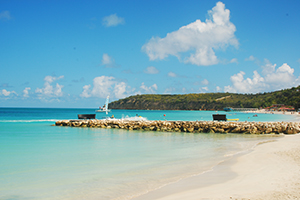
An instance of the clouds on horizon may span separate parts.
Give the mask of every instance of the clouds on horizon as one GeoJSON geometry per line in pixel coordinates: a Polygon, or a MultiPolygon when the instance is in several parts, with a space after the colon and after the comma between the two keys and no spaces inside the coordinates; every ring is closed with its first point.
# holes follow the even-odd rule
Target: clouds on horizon
{"type": "Polygon", "coordinates": [[[23,96],[24,98],[28,98],[29,96],[29,90],[31,90],[31,88],[30,87],[26,87],[23,91],[23,96]]]}
{"type": "Polygon", "coordinates": [[[150,86],[149,87],[144,84],[144,82],[143,82],[140,87],[140,88],[142,92],[137,92],[140,93],[152,94],[156,93],[156,92],[158,88],[157,84],[152,84],[154,85],[150,86]]]}
{"type": "Polygon", "coordinates": [[[163,38],[157,37],[152,37],[149,42],[143,45],[142,49],[148,56],[150,60],[161,60],[166,58],[170,55],[175,56],[181,61],[181,54],[186,52],[195,51],[188,57],[184,57],[182,62],[200,66],[205,66],[217,64],[219,62],[217,57],[215,54],[215,50],[221,48],[225,49],[227,46],[231,45],[237,47],[239,43],[234,34],[236,30],[236,28],[234,24],[230,22],[230,12],[222,2],[218,2],[208,13],[211,18],[202,23],[199,19],[194,22],[182,27],[178,30],[167,34],[167,36],[163,38]]]}
{"type": "Polygon", "coordinates": [[[255,70],[253,73],[252,79],[243,77],[247,74],[242,71],[230,77],[231,83],[232,81],[232,86],[224,86],[224,92],[243,93],[257,93],[261,92],[279,90],[296,86],[300,84],[300,77],[296,77],[294,74],[294,69],[292,68],[286,63],[276,69],[276,64],[272,64],[265,58],[265,65],[261,66],[262,70],[262,76],[255,70]]]}
{"type": "Polygon", "coordinates": [[[115,77],[109,76],[102,76],[98,77],[93,78],[93,85],[87,85],[83,86],[83,90],[81,94],[80,93],[80,97],[85,98],[97,97],[98,98],[105,98],[108,96],[119,99],[124,98],[131,95],[146,93],[152,93],[150,94],[156,93],[156,92],[158,88],[157,84],[154,84],[150,86],[146,86],[143,82],[139,88],[141,90],[137,91],[136,90],[136,89],[129,86],[123,81],[118,81],[115,77]]]}
{"type": "MultiPolygon", "coordinates": [[[[46,76],[44,79],[44,87],[42,88],[36,88],[35,93],[37,94],[38,98],[44,100],[48,100],[52,98],[62,97],[63,95],[62,89],[64,86],[57,83],[56,84],[54,88],[52,84],[52,83],[56,81],[64,78],[63,74],[62,76],[57,77],[53,76],[46,76]]],[[[26,94],[26,87],[25,89],[25,93],[23,89],[23,94],[27,95],[26,94]]],[[[27,93],[28,91],[30,89],[27,89],[27,93]]],[[[28,93],[27,94],[28,96],[28,93]]]]}
{"type": "Polygon", "coordinates": [[[125,82],[120,82],[115,79],[115,77],[109,76],[101,76],[99,77],[95,77],[93,80],[93,86],[89,85],[87,85],[83,86],[83,90],[80,96],[84,98],[96,97],[101,98],[106,98],[107,96],[111,96],[117,98],[122,98],[126,97],[127,94],[130,89],[125,82]]]}
{"type": "Polygon", "coordinates": [[[0,95],[2,95],[6,97],[8,97],[12,95],[17,96],[19,95],[14,91],[9,91],[5,89],[3,89],[0,91],[0,95]]]}

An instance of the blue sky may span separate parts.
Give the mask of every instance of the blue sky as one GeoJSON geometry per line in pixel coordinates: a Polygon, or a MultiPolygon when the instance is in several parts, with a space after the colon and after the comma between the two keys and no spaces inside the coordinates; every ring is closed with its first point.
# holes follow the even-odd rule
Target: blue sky
{"type": "Polygon", "coordinates": [[[300,82],[300,19],[299,7],[300,1],[296,0],[276,1],[247,0],[239,1],[231,0],[217,1],[175,0],[85,1],[29,1],[0,0],[0,107],[79,107],[96,108],[104,104],[106,96],[110,96],[111,101],[137,94],[175,94],[219,92],[253,93],[268,92],[298,86],[300,82]]]}

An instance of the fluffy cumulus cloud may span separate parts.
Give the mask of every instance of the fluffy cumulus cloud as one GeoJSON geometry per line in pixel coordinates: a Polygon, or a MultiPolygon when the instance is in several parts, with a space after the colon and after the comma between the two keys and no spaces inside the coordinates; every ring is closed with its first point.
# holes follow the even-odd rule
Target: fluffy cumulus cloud
{"type": "Polygon", "coordinates": [[[126,97],[127,89],[128,88],[125,82],[119,82],[121,83],[116,83],[113,91],[116,98],[122,98],[126,97]]]}
{"type": "Polygon", "coordinates": [[[79,95],[82,97],[87,98],[91,97],[90,91],[91,85],[86,85],[84,86],[83,87],[83,92],[79,95]]]}
{"type": "Polygon", "coordinates": [[[262,66],[262,71],[263,77],[256,71],[253,72],[252,78],[244,78],[245,72],[241,71],[230,78],[231,82],[232,82],[232,86],[225,86],[224,91],[227,92],[250,93],[257,93],[267,91],[278,90],[299,85],[300,83],[300,77],[295,77],[294,73],[294,69],[289,66],[289,65],[285,63],[281,66],[276,69],[276,64],[272,64],[267,60],[265,60],[265,65],[262,66]]]}
{"type": "Polygon", "coordinates": [[[23,91],[23,97],[28,98],[29,96],[29,90],[31,90],[31,88],[30,87],[26,87],[23,91]]]}
{"type": "Polygon", "coordinates": [[[108,27],[112,27],[117,26],[121,24],[125,24],[125,22],[124,18],[118,17],[117,14],[114,14],[107,16],[103,18],[102,22],[104,26],[108,27]]]}
{"type": "Polygon", "coordinates": [[[186,63],[197,65],[211,65],[219,63],[214,51],[219,48],[225,49],[228,45],[238,46],[238,42],[234,34],[236,30],[236,28],[234,24],[230,22],[230,12],[222,2],[218,2],[212,10],[208,11],[210,18],[203,22],[199,20],[182,27],[178,30],[167,34],[167,36],[163,38],[157,37],[152,37],[149,42],[142,46],[142,50],[148,54],[150,60],[164,59],[170,55],[175,56],[186,63]],[[185,52],[190,52],[190,51],[194,52],[187,57],[181,58],[181,54],[185,52]]]}
{"type": "Polygon", "coordinates": [[[130,87],[127,86],[125,82],[121,82],[116,80],[114,77],[110,76],[102,76],[98,77],[93,78],[93,86],[89,85],[87,85],[83,86],[83,91],[80,95],[81,97],[86,98],[92,97],[105,98],[108,96],[112,96],[114,98],[123,98],[127,96],[131,91],[130,87]]]}
{"type": "MultiPolygon", "coordinates": [[[[62,89],[64,86],[57,83],[53,87],[53,83],[56,81],[64,78],[64,76],[54,77],[56,76],[46,76],[44,79],[44,87],[42,88],[36,88],[35,93],[38,95],[39,99],[46,99],[53,98],[62,97],[63,95],[62,89]]],[[[25,92],[23,91],[23,94],[27,93],[25,92]]],[[[27,91],[28,93],[28,90],[27,91]]]]}
{"type": "Polygon", "coordinates": [[[152,66],[147,67],[144,71],[144,73],[149,74],[158,74],[159,72],[159,70],[152,66]]]}
{"type": "Polygon", "coordinates": [[[0,95],[3,95],[5,97],[11,97],[13,95],[18,96],[18,94],[14,91],[9,91],[5,89],[3,89],[0,91],[0,95]]]}

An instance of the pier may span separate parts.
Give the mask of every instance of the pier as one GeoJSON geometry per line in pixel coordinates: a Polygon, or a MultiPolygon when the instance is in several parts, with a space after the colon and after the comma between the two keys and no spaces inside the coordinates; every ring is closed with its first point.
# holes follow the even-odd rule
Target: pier
{"type": "Polygon", "coordinates": [[[300,132],[300,124],[297,122],[235,122],[213,121],[153,121],[147,120],[139,121],[135,121],[119,119],[107,119],[101,120],[94,119],[90,120],[64,120],[56,121],[55,126],[65,126],[86,128],[104,128],[108,129],[112,128],[121,129],[133,130],[156,131],[178,132],[199,133],[229,133],[252,134],[295,134],[300,132]]]}

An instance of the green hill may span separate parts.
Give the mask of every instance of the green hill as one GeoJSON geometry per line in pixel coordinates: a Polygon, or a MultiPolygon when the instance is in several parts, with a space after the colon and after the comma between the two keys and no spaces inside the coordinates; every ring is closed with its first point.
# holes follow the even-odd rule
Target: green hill
{"type": "Polygon", "coordinates": [[[156,110],[223,110],[224,107],[245,108],[264,108],[272,105],[273,104],[281,104],[290,105],[297,109],[300,107],[300,86],[289,89],[286,89],[278,91],[266,93],[250,94],[224,93],[205,93],[193,94],[175,95],[153,94],[135,95],[109,103],[109,108],[114,109],[125,109],[156,110]]]}

